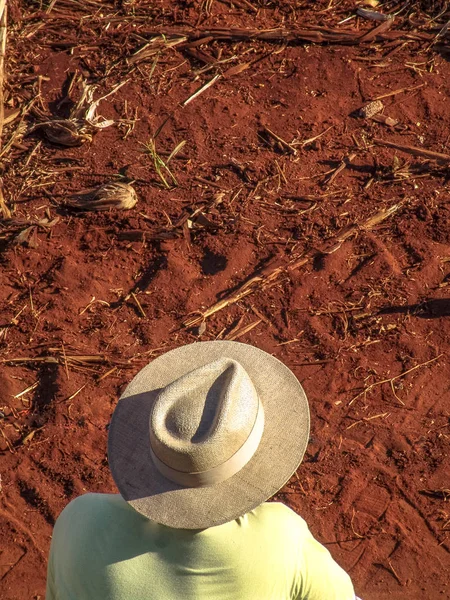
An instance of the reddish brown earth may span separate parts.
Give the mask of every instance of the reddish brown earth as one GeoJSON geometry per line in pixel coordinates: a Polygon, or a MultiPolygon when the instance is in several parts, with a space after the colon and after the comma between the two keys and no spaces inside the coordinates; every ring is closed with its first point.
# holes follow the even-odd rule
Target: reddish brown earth
{"type": "Polygon", "coordinates": [[[278,496],[301,515],[353,579],[357,593],[366,600],[449,598],[450,534],[449,429],[450,231],[449,166],[372,144],[375,138],[449,154],[450,68],[446,36],[430,48],[430,41],[404,37],[415,30],[434,38],[450,15],[435,22],[417,8],[399,18],[392,28],[402,36],[354,45],[208,42],[198,48],[216,59],[237,58],[198,75],[204,65],[182,48],[167,49],[132,68],[125,59],[151,39],[150,30],[170,31],[172,27],[296,27],[307,23],[364,33],[375,25],[359,18],[338,24],[356,11],[354,2],[291,6],[286,3],[161,2],[152,11],[146,2],[101,3],[64,0],[45,13],[48,4],[11,2],[6,60],[5,111],[34,104],[23,119],[28,128],[40,120],[38,111],[63,116],[80,93],[74,85],[67,101],[68,83],[75,72],[99,86],[96,98],[123,81],[128,82],[100,105],[99,113],[118,122],[78,148],[54,146],[34,131],[7,148],[21,117],[4,126],[1,165],[5,200],[13,216],[0,222],[1,249],[0,386],[0,596],[5,600],[44,598],[47,554],[55,519],[70,499],[88,491],[114,491],[106,459],[107,426],[121,390],[144,364],[173,347],[198,340],[238,339],[274,354],[295,372],[308,394],[312,416],[311,440],[303,465],[278,496]],[[69,194],[110,180],[133,181],[140,200],[133,210],[79,213],[63,207],[69,194]],[[179,186],[165,190],[143,145],[171,113],[155,144],[164,158],[182,141],[187,142],[170,164],[179,186]],[[188,316],[200,314],[261,269],[262,278],[249,295],[211,315],[199,329],[182,326],[188,316]],[[354,115],[368,100],[403,89],[384,99],[384,114],[399,121],[395,128],[354,115]],[[247,69],[220,79],[184,108],[179,105],[218,71],[266,57],[247,69]],[[398,204],[396,212],[370,229],[362,226],[370,216],[398,204]],[[296,150],[268,145],[262,127],[267,126],[296,150]],[[44,217],[60,219],[51,227],[38,226],[21,244],[20,232],[44,217]],[[329,255],[338,233],[354,225],[359,227],[329,255]],[[353,153],[345,168],[328,184],[327,174],[353,153]],[[306,252],[313,256],[302,267],[287,268],[306,252]],[[146,239],[124,239],[132,229],[146,232],[146,239]],[[269,284],[266,279],[274,265],[283,267],[269,284]]]}

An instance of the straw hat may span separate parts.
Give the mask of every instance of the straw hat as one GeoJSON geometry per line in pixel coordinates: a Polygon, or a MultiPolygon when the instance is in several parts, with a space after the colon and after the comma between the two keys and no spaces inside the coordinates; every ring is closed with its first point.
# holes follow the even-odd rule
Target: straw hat
{"type": "Polygon", "coordinates": [[[267,353],[247,344],[224,341],[196,342],[173,350],[156,359],[137,374],[121,396],[112,418],[108,443],[109,463],[114,480],[123,498],[142,514],[155,521],[174,528],[202,529],[228,522],[250,511],[276,493],[286,482],[297,468],[303,457],[309,437],[309,410],[306,396],[297,378],[285,365],[267,353]]]}

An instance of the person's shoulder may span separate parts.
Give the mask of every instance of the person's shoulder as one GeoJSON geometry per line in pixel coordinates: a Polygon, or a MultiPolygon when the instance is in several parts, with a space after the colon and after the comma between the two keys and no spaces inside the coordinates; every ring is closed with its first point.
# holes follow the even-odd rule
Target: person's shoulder
{"type": "Polygon", "coordinates": [[[77,497],[70,502],[64,509],[60,515],[57,521],[62,522],[67,520],[73,523],[80,519],[84,522],[91,520],[95,521],[100,517],[103,519],[108,515],[120,509],[126,508],[127,504],[119,494],[88,493],[77,497]]]}
{"type": "Polygon", "coordinates": [[[265,502],[254,511],[258,518],[267,523],[273,523],[274,527],[282,527],[288,529],[292,529],[298,532],[300,530],[307,530],[307,525],[304,519],[287,506],[279,502],[265,502]]]}
{"type": "Polygon", "coordinates": [[[256,510],[268,515],[274,515],[280,518],[297,522],[304,522],[304,520],[294,511],[290,508],[284,504],[280,502],[263,502],[256,510]]]}

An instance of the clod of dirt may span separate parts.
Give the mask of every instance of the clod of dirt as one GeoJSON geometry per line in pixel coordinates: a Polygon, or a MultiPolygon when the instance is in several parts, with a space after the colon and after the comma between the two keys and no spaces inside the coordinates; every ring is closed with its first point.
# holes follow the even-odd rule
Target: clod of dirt
{"type": "Polygon", "coordinates": [[[99,211],[108,210],[112,208],[127,210],[133,208],[136,204],[138,199],[135,191],[131,185],[117,182],[109,182],[96,188],[75,194],[68,199],[67,204],[72,207],[82,210],[91,211],[99,211]]]}

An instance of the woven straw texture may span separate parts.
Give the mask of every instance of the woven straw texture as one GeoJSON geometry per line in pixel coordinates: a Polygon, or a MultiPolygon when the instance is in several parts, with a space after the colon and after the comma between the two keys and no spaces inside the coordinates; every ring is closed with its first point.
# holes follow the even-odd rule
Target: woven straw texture
{"type": "Polygon", "coordinates": [[[188,373],[165,388],[156,401],[151,420],[152,426],[151,444],[158,458],[175,469],[185,472],[205,471],[226,461],[240,449],[247,439],[255,422],[258,409],[258,396],[247,373],[237,362],[223,358],[188,373]]]}
{"type": "Polygon", "coordinates": [[[203,529],[230,521],[248,512],[276,493],[292,475],[302,460],[309,437],[309,409],[305,393],[295,375],[282,363],[272,356],[252,346],[235,342],[217,341],[213,342],[199,342],[178,348],[159,357],[139,372],[128,386],[118,403],[111,422],[108,444],[109,463],[114,480],[121,494],[135,509],[149,518],[171,527],[190,529],[203,529]],[[249,375],[264,409],[265,419],[264,431],[258,448],[251,460],[236,474],[222,483],[200,488],[187,488],[168,481],[155,467],[150,456],[149,423],[152,407],[161,390],[189,372],[223,358],[232,359],[239,363],[249,375]]]}

